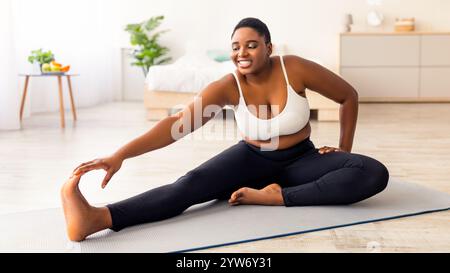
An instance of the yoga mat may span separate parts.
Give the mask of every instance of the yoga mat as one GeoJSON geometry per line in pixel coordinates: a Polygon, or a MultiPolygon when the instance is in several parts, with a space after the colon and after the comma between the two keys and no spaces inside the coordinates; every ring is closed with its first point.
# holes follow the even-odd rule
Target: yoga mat
{"type": "Polygon", "coordinates": [[[391,179],[387,187],[382,193],[356,204],[344,206],[279,207],[273,206],[229,206],[226,201],[213,201],[193,206],[179,216],[162,221],[130,227],[117,233],[110,230],[106,230],[92,235],[85,241],[80,243],[69,242],[66,236],[64,219],[62,209],[51,209],[11,214],[0,216],[0,252],[150,252],[183,252],[258,240],[266,239],[335,228],[446,210],[450,209],[450,195],[415,184],[398,181],[391,179]]]}

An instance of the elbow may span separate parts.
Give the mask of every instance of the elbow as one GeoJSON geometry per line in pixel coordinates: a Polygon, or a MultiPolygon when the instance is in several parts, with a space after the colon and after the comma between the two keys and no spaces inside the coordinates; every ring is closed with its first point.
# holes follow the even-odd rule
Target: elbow
{"type": "Polygon", "coordinates": [[[358,102],[359,102],[359,96],[358,92],[354,89],[353,90],[352,95],[355,101],[358,102]]]}
{"type": "Polygon", "coordinates": [[[342,104],[358,104],[359,100],[359,96],[357,91],[356,90],[352,88],[348,93],[345,99],[342,104]]]}

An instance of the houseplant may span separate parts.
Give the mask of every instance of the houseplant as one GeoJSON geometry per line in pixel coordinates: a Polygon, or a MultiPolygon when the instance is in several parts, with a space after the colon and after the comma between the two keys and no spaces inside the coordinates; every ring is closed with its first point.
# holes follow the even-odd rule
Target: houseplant
{"type": "Polygon", "coordinates": [[[31,55],[28,57],[28,61],[32,64],[37,64],[39,67],[40,72],[42,73],[42,65],[50,63],[55,60],[54,55],[51,50],[47,51],[43,51],[42,49],[37,49],[39,50],[35,50],[31,51],[31,55]]]}
{"type": "Polygon", "coordinates": [[[151,66],[166,63],[172,59],[165,56],[169,52],[168,48],[160,45],[158,40],[161,34],[167,32],[167,30],[159,31],[154,31],[161,23],[165,16],[155,16],[143,22],[135,24],[128,24],[125,29],[130,35],[130,44],[136,47],[131,54],[135,61],[132,64],[132,65],[141,67],[145,77],[146,76],[151,66]]]}

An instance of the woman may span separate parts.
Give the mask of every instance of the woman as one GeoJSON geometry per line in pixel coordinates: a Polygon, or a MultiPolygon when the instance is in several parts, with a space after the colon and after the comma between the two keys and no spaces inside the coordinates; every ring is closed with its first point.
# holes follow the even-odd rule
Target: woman
{"type": "Polygon", "coordinates": [[[75,169],[71,177],[62,188],[61,194],[69,238],[74,241],[82,241],[89,235],[104,229],[120,230],[128,226],[170,218],[180,214],[192,205],[216,199],[228,200],[231,205],[250,204],[288,206],[329,205],[350,204],[364,200],[382,191],[387,185],[389,174],[387,168],[375,159],[362,155],[351,153],[358,112],[358,96],[356,91],[345,81],[320,65],[296,56],[271,56],[272,48],[270,33],[266,25],[257,18],[245,18],[235,28],[232,35],[232,59],[237,68],[235,72],[207,86],[192,103],[179,113],[168,117],[161,121],[148,132],[125,145],[111,156],[83,163],[75,169]],[[101,207],[92,207],[83,197],[78,186],[81,176],[90,170],[103,169],[107,172],[102,184],[103,189],[121,166],[124,160],[167,146],[204,125],[213,115],[202,115],[199,119],[194,110],[204,111],[207,107],[216,106],[216,115],[226,104],[233,107],[237,124],[244,139],[187,173],[172,184],[165,185],[120,202],[101,207]],[[305,93],[306,88],[313,90],[341,104],[340,117],[341,130],[339,148],[327,147],[316,149],[310,139],[309,108],[305,93]]]}

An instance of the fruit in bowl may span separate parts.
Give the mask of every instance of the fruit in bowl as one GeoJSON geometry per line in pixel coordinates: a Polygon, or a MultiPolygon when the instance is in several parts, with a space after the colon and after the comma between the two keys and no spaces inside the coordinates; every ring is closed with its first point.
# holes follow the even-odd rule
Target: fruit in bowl
{"type": "Polygon", "coordinates": [[[52,72],[61,72],[61,70],[62,64],[55,62],[57,61],[53,61],[50,63],[51,71],[52,72]]]}
{"type": "Polygon", "coordinates": [[[69,71],[70,69],[70,65],[64,66],[54,60],[49,63],[44,63],[41,68],[43,73],[65,73],[69,71]]]}
{"type": "Polygon", "coordinates": [[[46,73],[51,72],[51,65],[48,63],[44,63],[41,68],[42,70],[42,72],[46,73]]]}
{"type": "Polygon", "coordinates": [[[68,66],[61,67],[60,71],[61,69],[61,72],[68,72],[70,69],[70,65],[66,65],[68,66]]]}

